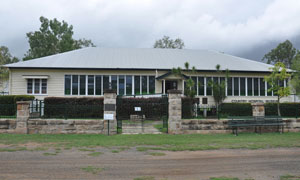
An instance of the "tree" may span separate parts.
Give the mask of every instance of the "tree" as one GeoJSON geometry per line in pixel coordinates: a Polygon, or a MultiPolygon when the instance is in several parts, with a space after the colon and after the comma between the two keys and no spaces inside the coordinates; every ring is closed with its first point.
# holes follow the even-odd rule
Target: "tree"
{"type": "MultiPolygon", "coordinates": [[[[215,82],[211,80],[211,81],[208,82],[208,86],[210,86],[212,88],[213,92],[213,97],[216,105],[216,109],[218,117],[219,120],[219,107],[223,102],[226,98],[226,81],[215,82]]],[[[220,70],[220,66],[218,63],[216,66],[216,71],[218,75],[218,77],[222,76],[222,71],[220,70]]],[[[227,68],[226,73],[226,77],[228,80],[229,76],[229,72],[227,68]]]]}
{"type": "Polygon", "coordinates": [[[184,43],[182,39],[178,38],[174,40],[167,36],[163,36],[163,38],[158,40],[157,39],[154,45],[154,48],[159,48],[176,49],[181,49],[185,47],[184,43]]]}
{"type": "Polygon", "coordinates": [[[283,97],[290,95],[290,87],[288,86],[284,87],[281,85],[284,80],[288,79],[291,75],[288,73],[287,72],[285,66],[282,62],[277,62],[274,67],[270,68],[271,72],[272,73],[268,76],[265,76],[264,79],[270,86],[271,87],[267,90],[270,92],[274,91],[273,92],[273,94],[277,96],[277,106],[278,116],[281,116],[280,109],[280,99],[283,97]]]}
{"type": "Polygon", "coordinates": [[[28,60],[65,52],[86,47],[94,46],[91,40],[81,39],[77,40],[73,39],[73,26],[64,21],[60,22],[55,17],[52,21],[42,16],[40,18],[41,26],[39,30],[34,32],[30,32],[26,34],[28,39],[29,45],[30,47],[25,56],[22,60],[28,60]]]}
{"type": "Polygon", "coordinates": [[[275,64],[278,62],[280,62],[284,64],[286,68],[291,68],[292,61],[294,58],[296,54],[296,49],[294,48],[292,43],[288,40],[287,40],[284,42],[279,44],[276,48],[272,49],[269,53],[265,54],[261,61],[263,61],[267,60],[267,63],[270,64],[275,64]]]}
{"type": "Polygon", "coordinates": [[[16,57],[13,57],[10,53],[8,48],[5,46],[0,46],[0,80],[1,88],[4,88],[1,86],[3,86],[5,81],[9,78],[9,72],[7,68],[1,66],[3,65],[17,62],[20,60],[16,57]]]}
{"type": "Polygon", "coordinates": [[[291,83],[296,94],[299,95],[300,95],[300,51],[298,51],[295,57],[292,62],[292,69],[296,71],[293,72],[293,74],[292,78],[291,83]]]}

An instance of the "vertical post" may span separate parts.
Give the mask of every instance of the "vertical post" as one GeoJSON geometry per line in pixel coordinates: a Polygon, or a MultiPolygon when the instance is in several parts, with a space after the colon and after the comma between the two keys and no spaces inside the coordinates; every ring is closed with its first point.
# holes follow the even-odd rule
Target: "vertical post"
{"type": "Polygon", "coordinates": [[[29,119],[29,111],[30,101],[20,101],[18,102],[17,103],[17,113],[16,126],[15,133],[20,134],[28,134],[27,123],[29,119]]]}
{"type": "Polygon", "coordinates": [[[169,93],[168,100],[169,104],[168,111],[169,116],[168,125],[168,133],[173,134],[180,134],[181,132],[182,114],[182,106],[181,97],[182,91],[178,90],[168,90],[168,95],[169,93]]]}
{"type": "Polygon", "coordinates": [[[163,94],[167,94],[165,92],[166,87],[165,89],[165,78],[163,81],[163,94]]]}
{"type": "Polygon", "coordinates": [[[117,132],[117,127],[116,110],[116,101],[117,95],[116,90],[108,89],[109,90],[104,90],[104,126],[107,130],[107,133],[110,134],[116,134],[117,132]]]}

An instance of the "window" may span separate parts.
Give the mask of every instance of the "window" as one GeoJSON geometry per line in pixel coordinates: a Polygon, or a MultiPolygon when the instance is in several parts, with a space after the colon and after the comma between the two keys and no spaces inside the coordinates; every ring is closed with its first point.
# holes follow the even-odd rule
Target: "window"
{"type": "Polygon", "coordinates": [[[65,75],[65,95],[71,95],[71,75],[65,75]]]}
{"type": "Polygon", "coordinates": [[[197,95],[197,77],[191,77],[192,81],[193,79],[194,84],[193,88],[197,95]]]}
{"type": "Polygon", "coordinates": [[[132,76],[126,76],[126,95],[131,95],[132,93],[132,76]]]}
{"type": "Polygon", "coordinates": [[[47,94],[47,79],[27,79],[27,94],[47,94]]]}
{"type": "Polygon", "coordinates": [[[148,94],[147,87],[148,83],[147,78],[147,76],[142,76],[142,94],[148,94]]]}
{"type": "Polygon", "coordinates": [[[245,96],[246,94],[245,82],[245,78],[241,77],[240,80],[240,96],[245,96]]]}
{"type": "Polygon", "coordinates": [[[140,91],[140,76],[134,76],[134,81],[135,95],[137,95],[141,94],[140,91]]]}
{"type": "Polygon", "coordinates": [[[111,86],[113,90],[117,90],[117,80],[118,82],[117,77],[116,75],[112,75],[111,78],[111,86]]]}
{"type": "Polygon", "coordinates": [[[199,95],[204,95],[204,77],[198,77],[198,84],[199,88],[198,86],[199,93],[198,91],[199,95]]]}
{"type": "Polygon", "coordinates": [[[94,76],[92,75],[88,75],[88,95],[94,95],[94,76]]]}
{"type": "Polygon", "coordinates": [[[265,83],[264,78],[260,78],[260,96],[265,96],[265,83]]]}
{"type": "Polygon", "coordinates": [[[258,78],[253,78],[254,80],[254,96],[258,96],[259,89],[258,86],[258,78]]]}
{"type": "Polygon", "coordinates": [[[155,76],[149,76],[149,94],[155,94],[155,76]]]}
{"type": "Polygon", "coordinates": [[[98,75],[96,75],[95,80],[95,84],[96,88],[95,93],[97,95],[101,95],[102,93],[102,76],[98,75]]]}
{"type": "Polygon", "coordinates": [[[212,95],[212,87],[210,86],[209,85],[212,80],[212,78],[211,77],[207,77],[206,80],[206,89],[207,87],[206,92],[207,90],[206,95],[210,96],[208,95],[212,95]]]}
{"type": "Polygon", "coordinates": [[[246,95],[251,96],[253,96],[253,91],[252,80],[254,79],[250,78],[247,78],[247,88],[248,94],[246,95]]]}
{"type": "Polygon", "coordinates": [[[124,85],[125,81],[124,77],[125,79],[124,75],[119,75],[119,95],[124,95],[125,91],[125,83],[124,85]]]}
{"type": "Polygon", "coordinates": [[[109,83],[110,85],[109,80],[109,76],[108,75],[104,75],[103,78],[103,90],[106,90],[110,88],[109,85],[110,87],[109,83]]]}
{"type": "Polygon", "coordinates": [[[233,78],[229,77],[231,78],[228,78],[227,83],[227,94],[228,96],[232,96],[233,94],[232,95],[233,90],[232,87],[233,86],[232,82],[233,78]]]}
{"type": "Polygon", "coordinates": [[[271,89],[271,86],[268,82],[267,84],[267,96],[272,96],[272,91],[268,91],[271,89]]]}
{"type": "Polygon", "coordinates": [[[78,84],[79,86],[78,79],[78,75],[72,75],[72,95],[78,95],[78,84]]]}
{"type": "Polygon", "coordinates": [[[32,94],[33,92],[33,79],[28,79],[27,82],[27,94],[32,94]]]}
{"type": "Polygon", "coordinates": [[[80,75],[80,95],[86,95],[86,76],[84,75],[80,75]]]}
{"type": "Polygon", "coordinates": [[[239,78],[238,77],[234,77],[234,96],[239,96],[239,78]]]}

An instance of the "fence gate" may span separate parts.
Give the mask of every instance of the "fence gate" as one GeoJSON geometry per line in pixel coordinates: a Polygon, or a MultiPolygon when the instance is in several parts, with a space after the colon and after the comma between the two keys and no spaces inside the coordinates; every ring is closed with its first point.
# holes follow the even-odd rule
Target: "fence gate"
{"type": "Polygon", "coordinates": [[[129,134],[152,134],[167,133],[168,127],[168,96],[158,97],[143,97],[121,96],[117,96],[117,127],[118,133],[129,134]]]}

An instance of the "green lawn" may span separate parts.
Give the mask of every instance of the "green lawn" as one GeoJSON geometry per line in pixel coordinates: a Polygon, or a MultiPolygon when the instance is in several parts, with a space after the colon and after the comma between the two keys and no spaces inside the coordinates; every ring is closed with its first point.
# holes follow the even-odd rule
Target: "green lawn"
{"type": "Polygon", "coordinates": [[[276,133],[265,133],[261,134],[249,133],[242,133],[238,136],[234,136],[231,134],[224,134],[202,135],[198,134],[186,135],[171,135],[167,134],[149,135],[114,135],[110,136],[102,135],[89,135],[67,134],[51,135],[31,134],[27,135],[9,134],[0,134],[0,144],[7,144],[16,146],[30,142],[39,143],[48,143],[52,146],[68,148],[75,147],[79,148],[100,146],[103,147],[136,147],[147,150],[160,150],[179,151],[188,150],[192,151],[199,150],[224,149],[234,149],[239,148],[254,149],[267,148],[290,147],[300,147],[300,133],[286,133],[282,134],[276,133]]]}

